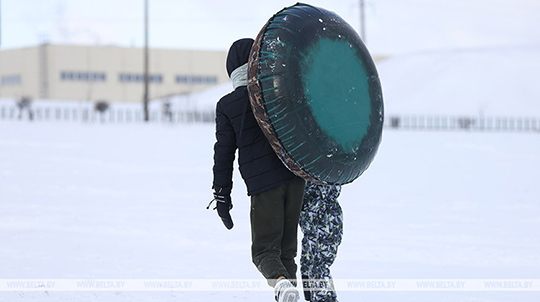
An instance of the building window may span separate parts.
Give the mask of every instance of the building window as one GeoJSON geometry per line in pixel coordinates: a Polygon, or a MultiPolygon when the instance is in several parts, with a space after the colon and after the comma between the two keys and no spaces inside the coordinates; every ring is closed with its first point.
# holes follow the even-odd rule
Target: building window
{"type": "MultiPolygon", "coordinates": [[[[126,73],[122,73],[120,74],[119,75],[119,81],[123,83],[137,83],[144,82],[144,75],[142,74],[126,73]]],[[[152,83],[162,83],[163,79],[162,75],[158,74],[153,74],[149,75],[149,82],[152,83]]]]}
{"type": "Polygon", "coordinates": [[[105,82],[106,80],[106,74],[101,72],[80,72],[66,71],[62,71],[60,76],[62,81],[80,81],[101,82],[105,82]]]}
{"type": "Polygon", "coordinates": [[[217,76],[197,76],[183,75],[179,75],[177,76],[176,77],[176,83],[181,84],[203,85],[213,84],[217,84],[218,81],[217,76]]]}
{"type": "Polygon", "coordinates": [[[1,84],[2,86],[13,85],[20,85],[21,83],[21,76],[19,75],[5,75],[7,76],[2,76],[1,80],[1,84]]]}

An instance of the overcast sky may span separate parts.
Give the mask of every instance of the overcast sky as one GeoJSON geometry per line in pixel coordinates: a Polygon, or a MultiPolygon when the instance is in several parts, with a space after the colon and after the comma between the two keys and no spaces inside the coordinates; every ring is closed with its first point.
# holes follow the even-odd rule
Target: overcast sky
{"type": "MultiPolygon", "coordinates": [[[[540,1],[536,0],[366,0],[366,41],[372,53],[381,54],[407,53],[437,49],[529,45],[540,45],[540,1]]],[[[50,43],[132,46],[141,47],[143,43],[143,0],[1,0],[1,49],[37,45],[44,36],[50,43]]],[[[269,18],[283,7],[293,5],[296,1],[270,0],[266,1],[245,0],[150,0],[150,47],[216,50],[226,50],[235,39],[242,37],[254,37],[269,18]]],[[[359,0],[312,0],[307,2],[336,12],[359,31],[359,0]]]]}

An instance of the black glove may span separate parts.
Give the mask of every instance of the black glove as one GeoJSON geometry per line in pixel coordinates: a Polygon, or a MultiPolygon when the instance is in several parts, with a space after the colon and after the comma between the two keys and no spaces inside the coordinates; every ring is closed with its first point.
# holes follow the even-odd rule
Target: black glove
{"type": "Polygon", "coordinates": [[[232,204],[232,200],[230,196],[231,195],[219,195],[216,193],[214,193],[214,197],[216,201],[217,206],[216,206],[218,214],[227,229],[232,229],[234,224],[233,223],[232,218],[230,214],[230,210],[233,208],[232,204]]]}

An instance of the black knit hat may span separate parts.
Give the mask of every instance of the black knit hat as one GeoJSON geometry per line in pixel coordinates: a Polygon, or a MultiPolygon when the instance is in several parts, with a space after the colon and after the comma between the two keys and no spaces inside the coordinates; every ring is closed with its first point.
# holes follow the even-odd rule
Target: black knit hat
{"type": "Polygon", "coordinates": [[[251,48],[254,42],[254,40],[250,38],[246,38],[235,41],[229,49],[226,64],[226,66],[229,77],[234,70],[248,62],[251,48]]]}

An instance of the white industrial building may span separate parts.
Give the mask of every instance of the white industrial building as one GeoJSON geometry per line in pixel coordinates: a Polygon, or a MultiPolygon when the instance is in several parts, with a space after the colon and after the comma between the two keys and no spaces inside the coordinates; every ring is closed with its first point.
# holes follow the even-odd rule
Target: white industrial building
{"type": "MultiPolygon", "coordinates": [[[[0,98],[19,98],[24,97],[45,99],[120,102],[141,102],[143,98],[144,80],[143,68],[144,52],[142,48],[130,48],[111,46],[90,46],[43,44],[38,46],[18,49],[0,50],[0,98]]],[[[227,52],[221,51],[205,51],[162,49],[149,49],[149,95],[151,99],[190,93],[208,88],[228,81],[225,65],[227,52]]]]}

